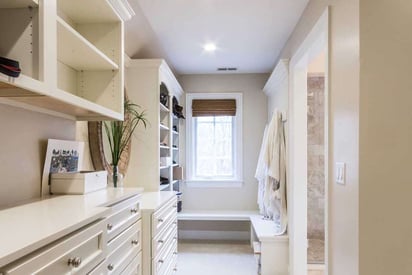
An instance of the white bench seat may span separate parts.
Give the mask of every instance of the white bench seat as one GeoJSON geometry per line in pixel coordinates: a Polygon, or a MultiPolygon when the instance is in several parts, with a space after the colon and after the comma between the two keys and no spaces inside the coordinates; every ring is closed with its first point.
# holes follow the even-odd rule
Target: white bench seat
{"type": "Polygon", "coordinates": [[[178,214],[178,220],[182,220],[214,221],[250,221],[250,216],[258,216],[258,211],[184,211],[179,213],[178,214]]]}
{"type": "Polygon", "coordinates": [[[260,264],[260,275],[284,275],[288,274],[288,235],[276,235],[277,227],[273,221],[264,219],[257,211],[185,211],[178,213],[178,220],[181,221],[250,221],[250,241],[258,260],[260,264]]]}

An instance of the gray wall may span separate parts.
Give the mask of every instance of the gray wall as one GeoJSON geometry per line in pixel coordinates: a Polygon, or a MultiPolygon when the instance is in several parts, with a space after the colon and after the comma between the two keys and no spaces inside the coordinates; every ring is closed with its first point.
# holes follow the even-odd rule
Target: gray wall
{"type": "Polygon", "coordinates": [[[254,177],[259,152],[264,129],[267,118],[267,99],[262,90],[268,78],[267,74],[250,74],[246,75],[242,74],[218,74],[214,75],[183,75],[178,79],[186,93],[211,92],[215,93],[222,92],[241,92],[243,95],[243,167],[244,183],[242,187],[238,188],[190,188],[182,183],[183,199],[183,208],[190,210],[253,210],[257,209],[257,182],[254,177]]]}
{"type": "Polygon", "coordinates": [[[0,123],[1,127],[0,136],[0,208],[3,208],[40,198],[41,179],[46,151],[48,138],[72,140],[75,138],[75,122],[13,107],[0,104],[0,123]]]}

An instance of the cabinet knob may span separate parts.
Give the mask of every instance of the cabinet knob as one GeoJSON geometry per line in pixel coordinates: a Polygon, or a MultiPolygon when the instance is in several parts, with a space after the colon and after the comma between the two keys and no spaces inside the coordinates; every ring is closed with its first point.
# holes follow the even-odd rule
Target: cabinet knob
{"type": "Polygon", "coordinates": [[[173,271],[175,272],[179,269],[176,268],[174,268],[173,271]]]}
{"type": "Polygon", "coordinates": [[[160,223],[164,222],[164,220],[160,218],[158,220],[159,224],[160,223]]]}
{"type": "Polygon", "coordinates": [[[108,225],[107,223],[107,228],[108,230],[112,230],[113,226],[113,225],[109,223],[108,225]]]}
{"type": "Polygon", "coordinates": [[[177,255],[178,253],[177,252],[173,252],[173,255],[177,255]]]}
{"type": "Polygon", "coordinates": [[[175,204],[174,203],[173,208],[177,208],[177,204],[175,204]]]}
{"type": "Polygon", "coordinates": [[[82,262],[81,258],[77,257],[71,257],[73,258],[69,258],[68,263],[69,266],[72,266],[76,268],[80,266],[82,262]]]}
{"type": "Polygon", "coordinates": [[[114,265],[113,264],[109,264],[107,267],[109,271],[112,271],[114,269],[114,265]]]}
{"type": "Polygon", "coordinates": [[[134,213],[138,213],[138,209],[137,208],[133,208],[129,211],[131,211],[131,213],[136,214],[134,213]]]}
{"type": "Polygon", "coordinates": [[[164,243],[164,240],[158,240],[158,243],[164,243]]]}
{"type": "Polygon", "coordinates": [[[162,260],[158,260],[158,263],[162,264],[163,262],[164,264],[164,260],[160,259],[162,260]]]}
{"type": "Polygon", "coordinates": [[[138,245],[139,243],[139,241],[137,240],[132,240],[132,244],[134,245],[138,245]]]}

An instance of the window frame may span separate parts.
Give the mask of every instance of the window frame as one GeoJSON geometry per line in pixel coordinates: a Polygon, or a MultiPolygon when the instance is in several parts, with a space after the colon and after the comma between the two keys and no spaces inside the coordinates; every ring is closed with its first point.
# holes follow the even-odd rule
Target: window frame
{"type": "Polygon", "coordinates": [[[186,93],[186,100],[186,140],[186,184],[188,187],[203,188],[222,188],[241,187],[243,184],[243,144],[242,140],[243,110],[242,93],[186,93]],[[195,124],[192,115],[192,99],[236,99],[236,115],[233,119],[233,142],[234,176],[230,179],[212,178],[208,179],[194,178],[195,165],[195,156],[196,152],[194,130],[195,132],[195,124]]]}

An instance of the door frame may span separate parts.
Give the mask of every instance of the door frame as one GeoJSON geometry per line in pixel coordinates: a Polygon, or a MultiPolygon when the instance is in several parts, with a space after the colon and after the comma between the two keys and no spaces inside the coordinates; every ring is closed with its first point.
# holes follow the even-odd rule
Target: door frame
{"type": "Polygon", "coordinates": [[[289,224],[289,242],[290,274],[297,275],[307,275],[307,248],[308,244],[307,235],[307,71],[308,65],[320,52],[325,51],[325,106],[324,110],[325,114],[325,142],[324,146],[325,166],[325,268],[325,274],[328,274],[328,189],[329,131],[328,122],[329,110],[329,80],[328,82],[330,45],[329,40],[329,7],[323,13],[294,55],[290,60],[289,69],[290,82],[289,83],[289,95],[288,118],[289,124],[288,145],[288,192],[289,224]]]}

